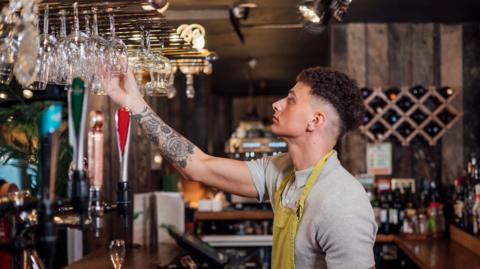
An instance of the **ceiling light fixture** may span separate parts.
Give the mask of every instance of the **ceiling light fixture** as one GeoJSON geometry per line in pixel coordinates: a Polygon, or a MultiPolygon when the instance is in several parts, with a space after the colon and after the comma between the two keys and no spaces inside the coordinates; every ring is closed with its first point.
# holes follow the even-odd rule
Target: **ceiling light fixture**
{"type": "Polygon", "coordinates": [[[313,33],[320,33],[325,29],[325,25],[327,25],[332,17],[339,21],[343,21],[343,18],[352,0],[302,0],[298,6],[298,10],[302,17],[304,28],[313,33]]]}

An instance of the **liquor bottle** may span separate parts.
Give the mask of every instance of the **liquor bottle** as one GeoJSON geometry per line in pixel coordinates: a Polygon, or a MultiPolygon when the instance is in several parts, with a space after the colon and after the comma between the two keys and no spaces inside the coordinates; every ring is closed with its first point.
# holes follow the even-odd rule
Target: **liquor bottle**
{"type": "Polygon", "coordinates": [[[391,233],[391,229],[389,219],[389,212],[390,206],[387,200],[387,196],[385,191],[380,194],[380,220],[381,224],[380,227],[380,232],[383,234],[389,234],[391,233]]]}
{"type": "Polygon", "coordinates": [[[477,236],[480,232],[479,233],[480,217],[480,181],[477,181],[477,183],[475,186],[475,201],[474,205],[472,209],[472,213],[473,233],[477,236]]]}
{"type": "Polygon", "coordinates": [[[375,137],[380,138],[386,131],[386,127],[382,124],[380,122],[376,122],[370,129],[370,131],[375,137]]]}
{"type": "Polygon", "coordinates": [[[459,177],[454,180],[455,192],[454,199],[453,197],[454,203],[454,223],[459,226],[463,228],[463,222],[464,202],[463,183],[463,177],[459,177]]]}
{"type": "Polygon", "coordinates": [[[393,207],[396,209],[397,216],[397,226],[396,228],[397,232],[401,230],[400,229],[405,218],[405,210],[404,203],[402,202],[400,190],[398,189],[396,189],[394,193],[393,207]]]}
{"type": "Polygon", "coordinates": [[[398,218],[398,208],[394,207],[393,196],[391,192],[388,192],[387,197],[387,201],[389,208],[389,214],[388,212],[389,219],[390,233],[396,233],[397,231],[399,221],[398,218]]]}
{"type": "Polygon", "coordinates": [[[378,228],[380,229],[381,227],[381,212],[380,201],[378,198],[378,194],[375,190],[373,193],[372,206],[376,223],[378,228]]]}
{"type": "Polygon", "coordinates": [[[427,91],[427,89],[424,89],[426,88],[420,85],[418,85],[413,87],[409,90],[410,92],[410,93],[418,99],[420,99],[427,91]]]}

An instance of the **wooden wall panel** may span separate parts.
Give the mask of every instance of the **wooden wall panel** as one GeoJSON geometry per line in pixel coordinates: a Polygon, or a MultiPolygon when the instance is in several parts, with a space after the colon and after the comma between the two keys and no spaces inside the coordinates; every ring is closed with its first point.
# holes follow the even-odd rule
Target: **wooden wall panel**
{"type": "Polygon", "coordinates": [[[468,160],[470,153],[475,152],[479,153],[480,145],[480,123],[478,110],[480,102],[480,36],[480,24],[464,24],[463,33],[463,100],[464,116],[463,120],[464,140],[464,161],[468,160]]]}
{"type": "MultiPolygon", "coordinates": [[[[412,71],[411,67],[412,59],[412,24],[388,24],[388,42],[389,80],[384,86],[393,86],[412,85],[412,71]]],[[[413,177],[412,169],[413,163],[412,159],[413,153],[411,147],[403,147],[395,144],[393,147],[393,176],[398,177],[404,177],[409,178],[413,177]]]]}
{"type": "MultiPolygon", "coordinates": [[[[366,86],[366,70],[367,66],[366,61],[366,29],[365,24],[360,23],[346,25],[346,33],[347,49],[346,53],[347,63],[347,70],[339,70],[346,72],[352,79],[356,80],[360,88],[366,86]]],[[[353,175],[367,172],[366,171],[366,140],[364,135],[357,128],[357,130],[347,134],[342,140],[340,144],[341,151],[340,156],[343,164],[353,175]]]]}
{"type": "Polygon", "coordinates": [[[366,61],[367,68],[366,73],[366,86],[371,87],[383,86],[389,78],[388,44],[388,29],[386,24],[367,24],[366,27],[366,54],[367,52],[366,61]]]}
{"type": "MultiPolygon", "coordinates": [[[[463,47],[463,29],[462,25],[439,25],[440,69],[440,85],[447,85],[453,88],[458,94],[457,98],[454,100],[453,104],[458,111],[463,111],[463,47]]],[[[461,173],[464,166],[463,124],[463,120],[459,120],[442,138],[442,184],[453,184],[453,180],[461,173]]]]}

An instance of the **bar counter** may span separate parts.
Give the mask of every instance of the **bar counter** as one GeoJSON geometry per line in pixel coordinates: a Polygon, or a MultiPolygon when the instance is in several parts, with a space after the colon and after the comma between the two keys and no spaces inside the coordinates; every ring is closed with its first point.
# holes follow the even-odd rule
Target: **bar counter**
{"type": "MultiPolygon", "coordinates": [[[[182,250],[177,246],[173,244],[159,244],[158,250],[154,251],[141,247],[131,249],[127,249],[126,254],[125,262],[121,268],[124,269],[158,268],[169,264],[182,253],[182,250]]],[[[112,269],[113,266],[109,256],[108,250],[106,249],[99,249],[87,255],[82,259],[64,268],[67,269],[112,269]]]]}
{"type": "MultiPolygon", "coordinates": [[[[413,240],[400,236],[392,235],[384,236],[380,235],[376,241],[380,243],[394,243],[422,269],[480,269],[480,257],[473,252],[452,240],[448,239],[413,240]]],[[[167,265],[181,254],[181,249],[175,245],[161,244],[157,251],[152,252],[144,248],[135,248],[127,251],[126,260],[123,269],[157,268],[157,265],[167,265]]],[[[112,265],[106,249],[102,249],[93,252],[81,260],[64,268],[69,269],[82,269],[86,268],[107,269],[111,269],[112,265]]]]}

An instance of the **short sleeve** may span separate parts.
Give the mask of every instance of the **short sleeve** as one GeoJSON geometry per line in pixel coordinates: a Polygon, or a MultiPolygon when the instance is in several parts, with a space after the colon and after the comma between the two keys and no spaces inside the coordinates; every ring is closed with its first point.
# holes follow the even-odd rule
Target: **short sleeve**
{"type": "Polygon", "coordinates": [[[246,163],[250,172],[253,181],[258,194],[257,198],[260,203],[268,199],[268,194],[267,190],[266,177],[267,169],[272,157],[265,157],[259,159],[248,161],[246,163]]]}
{"type": "Polygon", "coordinates": [[[373,250],[377,229],[370,204],[364,199],[346,202],[347,198],[340,204],[327,206],[321,215],[324,216],[318,225],[322,227],[327,227],[321,233],[317,233],[317,242],[321,248],[325,251],[327,267],[332,269],[339,268],[372,268],[375,264],[373,250]]]}

